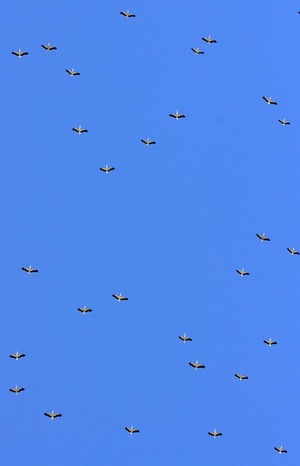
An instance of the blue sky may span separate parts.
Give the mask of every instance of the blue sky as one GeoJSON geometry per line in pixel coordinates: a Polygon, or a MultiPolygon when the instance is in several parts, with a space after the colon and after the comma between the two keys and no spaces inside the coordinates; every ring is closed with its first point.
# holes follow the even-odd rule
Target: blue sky
{"type": "Polygon", "coordinates": [[[295,465],[300,459],[297,425],[299,417],[298,387],[299,279],[300,258],[287,253],[286,247],[300,248],[299,197],[299,120],[298,116],[300,4],[295,1],[238,2],[234,0],[208,2],[90,1],[88,6],[80,1],[43,3],[18,0],[2,8],[1,47],[1,150],[2,288],[1,350],[2,462],[5,466],[62,465],[177,465],[250,466],[254,464],[295,465]],[[63,417],[52,422],[42,414],[53,409],[62,413],[63,417]],[[197,359],[207,367],[195,372],[187,363],[197,359]],[[140,429],[140,434],[131,437],[123,428],[128,424],[140,429]],[[177,109],[187,117],[177,122],[167,116],[177,109]],[[32,264],[40,273],[28,276],[20,268],[32,264]],[[8,356],[17,350],[27,355],[17,363],[8,356]],[[27,389],[16,397],[8,390],[17,384],[27,389]],[[70,129],[81,124],[90,131],[79,136],[70,129]],[[20,60],[10,53],[20,48],[30,53],[20,60]],[[118,13],[122,10],[135,12],[136,18],[127,20],[118,13]],[[110,295],[121,292],[130,300],[119,303],[110,295]],[[107,175],[98,169],[108,163],[117,169],[107,175]],[[186,332],[194,340],[184,345],[177,337],[186,332]],[[272,240],[263,244],[254,235],[265,232],[272,240]],[[47,53],[40,44],[51,42],[58,50],[47,53]],[[72,79],[64,70],[73,67],[82,74],[72,79]],[[215,428],[224,434],[215,440],[206,434],[215,428]],[[147,148],[139,140],[149,137],[158,143],[147,148]],[[217,44],[205,44],[200,37],[215,36],[217,44]],[[269,106],[261,98],[272,96],[279,106],[269,106]],[[94,311],[84,316],[76,308],[86,305],[94,311]],[[289,454],[279,456],[273,448],[283,445],[289,454]],[[271,337],[279,344],[269,348],[262,340],[271,337]],[[248,269],[250,277],[239,277],[236,268],[248,269]],[[233,373],[246,373],[250,380],[238,381],[233,373]],[[205,55],[193,55],[191,47],[201,47],[205,55]],[[290,126],[281,126],[279,117],[292,121],[290,126]]]}

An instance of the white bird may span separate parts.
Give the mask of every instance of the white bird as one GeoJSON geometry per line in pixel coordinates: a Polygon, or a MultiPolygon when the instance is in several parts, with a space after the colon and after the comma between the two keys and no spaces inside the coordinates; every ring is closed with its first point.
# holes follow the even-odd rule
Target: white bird
{"type": "Polygon", "coordinates": [[[47,51],[57,50],[57,47],[50,45],[50,43],[46,44],[48,45],[42,44],[44,45],[40,45],[47,51]]]}
{"type": "Polygon", "coordinates": [[[173,113],[169,114],[169,116],[176,119],[177,120],[181,118],[185,118],[185,115],[184,114],[180,114],[177,109],[176,112],[177,113],[173,113]]]}
{"type": "Polygon", "coordinates": [[[129,435],[135,434],[133,433],[137,433],[141,432],[137,429],[136,429],[132,426],[130,427],[125,427],[125,430],[131,434],[129,435]]]}
{"type": "Polygon", "coordinates": [[[18,51],[16,51],[10,52],[14,55],[19,57],[20,58],[26,55],[28,55],[28,52],[24,51],[21,51],[20,47],[18,51]]]}
{"type": "Polygon", "coordinates": [[[277,105],[277,102],[271,99],[273,98],[270,97],[268,98],[264,96],[261,97],[270,105],[271,104],[273,105],[277,105]]]}
{"type": "Polygon", "coordinates": [[[215,438],[219,436],[222,436],[222,433],[221,432],[217,432],[215,428],[214,431],[212,431],[208,432],[209,435],[214,437],[215,438]]]}
{"type": "Polygon", "coordinates": [[[23,353],[18,353],[18,351],[14,354],[10,354],[10,356],[9,357],[14,359],[17,360],[21,358],[27,356],[23,353]]]}
{"type": "Polygon", "coordinates": [[[78,126],[80,127],[75,127],[71,129],[79,134],[83,133],[87,133],[88,131],[88,130],[81,127],[81,125],[78,126]]]}
{"type": "Polygon", "coordinates": [[[109,173],[111,171],[115,170],[115,169],[114,167],[110,167],[107,165],[104,167],[102,167],[98,169],[104,172],[109,173]]]}
{"type": "Polygon", "coordinates": [[[120,302],[121,301],[127,301],[128,299],[127,297],[123,296],[122,296],[121,292],[119,295],[115,294],[111,295],[120,302]]]}
{"type": "Polygon", "coordinates": [[[69,75],[73,76],[77,76],[81,74],[80,73],[74,70],[74,68],[70,69],[66,69],[66,71],[69,75]]]}
{"type": "Polygon", "coordinates": [[[29,274],[33,273],[37,273],[38,271],[38,270],[31,267],[31,264],[28,268],[26,267],[22,267],[21,269],[29,274]]]}
{"type": "Polygon", "coordinates": [[[44,415],[50,418],[51,418],[52,422],[53,420],[54,419],[58,417],[62,417],[62,414],[60,413],[55,413],[53,409],[51,412],[45,412],[44,415]]]}

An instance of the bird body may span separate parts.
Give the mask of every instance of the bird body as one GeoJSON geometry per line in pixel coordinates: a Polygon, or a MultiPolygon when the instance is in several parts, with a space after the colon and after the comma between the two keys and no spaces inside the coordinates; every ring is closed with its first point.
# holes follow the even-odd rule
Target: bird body
{"type": "Polygon", "coordinates": [[[22,50],[20,49],[17,51],[10,52],[14,55],[19,57],[20,58],[26,55],[28,55],[28,52],[24,51],[20,51],[22,50]]]}
{"type": "Polygon", "coordinates": [[[133,433],[137,433],[141,432],[137,429],[136,429],[132,426],[130,427],[125,427],[125,430],[131,434],[129,435],[135,434],[133,433]]]}
{"type": "Polygon", "coordinates": [[[217,432],[215,428],[214,431],[212,431],[208,432],[209,435],[214,437],[215,438],[219,436],[222,436],[222,433],[221,432],[217,432]]]}
{"type": "Polygon", "coordinates": [[[281,446],[282,447],[274,447],[274,449],[278,452],[280,453],[278,454],[287,453],[287,450],[285,449],[281,446]]]}
{"type": "Polygon", "coordinates": [[[47,51],[57,50],[57,47],[50,45],[50,43],[47,44],[45,45],[46,44],[40,45],[47,51]]]}
{"type": "Polygon", "coordinates": [[[71,129],[79,134],[83,133],[87,133],[88,131],[88,130],[81,127],[81,125],[78,126],[80,127],[75,127],[71,129]]]}
{"type": "Polygon", "coordinates": [[[299,255],[300,253],[296,250],[293,248],[287,248],[288,252],[289,252],[293,255],[299,255]]]}
{"type": "Polygon", "coordinates": [[[178,338],[185,343],[188,341],[192,341],[192,338],[188,337],[185,333],[183,336],[179,336],[178,338]]]}
{"type": "Polygon", "coordinates": [[[23,353],[18,353],[18,351],[14,354],[10,354],[10,358],[12,358],[16,360],[20,359],[21,358],[27,356],[23,353]]]}
{"type": "Polygon", "coordinates": [[[20,392],[25,390],[25,388],[21,387],[17,387],[17,384],[15,388],[11,388],[8,390],[14,393],[17,394],[20,392]]]}
{"type": "Polygon", "coordinates": [[[52,412],[45,412],[44,415],[50,418],[52,419],[50,420],[52,420],[58,417],[62,417],[62,414],[60,413],[55,413],[53,409],[52,412]]]}
{"type": "Polygon", "coordinates": [[[248,376],[243,375],[239,374],[235,374],[235,378],[236,377],[240,380],[244,380],[248,379],[248,376]]]}
{"type": "Polygon", "coordinates": [[[76,309],[84,314],[88,312],[92,312],[92,309],[88,308],[85,306],[82,308],[81,308],[76,309]]]}
{"type": "Polygon", "coordinates": [[[263,234],[256,234],[257,237],[262,241],[270,241],[270,238],[266,236],[265,236],[264,232],[263,234]]]}
{"type": "Polygon", "coordinates": [[[104,167],[102,167],[98,169],[104,172],[109,173],[111,171],[115,170],[115,169],[114,167],[110,167],[107,165],[104,167]]]}
{"type": "Polygon", "coordinates": [[[31,267],[31,264],[28,268],[26,267],[22,267],[21,269],[29,274],[33,273],[37,273],[38,271],[38,270],[31,267]]]}
{"type": "Polygon", "coordinates": [[[176,119],[177,120],[181,118],[185,118],[185,115],[184,114],[180,114],[177,109],[176,112],[177,113],[173,113],[169,114],[169,116],[176,119]]]}
{"type": "Polygon", "coordinates": [[[236,269],[236,272],[242,276],[250,275],[251,274],[243,269],[236,269]]]}
{"type": "Polygon", "coordinates": [[[126,12],[122,11],[121,10],[120,14],[127,18],[135,17],[136,15],[131,13],[127,10],[126,12]]]}
{"type": "Polygon", "coordinates": [[[268,340],[267,340],[262,341],[266,344],[268,344],[268,346],[277,345],[277,342],[272,340],[271,338],[268,340]]]}
{"type": "Polygon", "coordinates": [[[272,100],[271,96],[270,98],[268,98],[264,96],[261,97],[270,105],[277,105],[277,102],[273,100],[272,100]]]}
{"type": "Polygon", "coordinates": [[[121,301],[127,301],[128,299],[127,297],[123,296],[122,296],[121,292],[119,295],[115,294],[111,295],[120,302],[121,301]]]}
{"type": "Polygon", "coordinates": [[[202,40],[208,43],[216,43],[218,42],[214,39],[210,37],[212,36],[207,36],[209,37],[202,37],[202,40]]]}
{"type": "Polygon", "coordinates": [[[278,120],[281,124],[285,126],[286,125],[290,125],[291,123],[289,121],[285,120],[285,117],[284,119],[280,119],[278,120]]]}
{"type": "Polygon", "coordinates": [[[189,365],[197,370],[197,369],[201,368],[205,368],[205,365],[198,363],[198,361],[197,359],[195,363],[191,362],[189,362],[189,365]]]}
{"type": "Polygon", "coordinates": [[[74,70],[74,68],[70,69],[66,69],[66,71],[69,75],[74,76],[79,76],[80,74],[80,73],[74,70]]]}
{"type": "Polygon", "coordinates": [[[142,139],[141,142],[147,145],[151,145],[156,144],[156,142],[152,140],[149,139],[149,137],[146,139],[142,139]]]}
{"type": "Polygon", "coordinates": [[[196,54],[203,54],[205,53],[198,48],[191,48],[192,51],[196,54]]]}

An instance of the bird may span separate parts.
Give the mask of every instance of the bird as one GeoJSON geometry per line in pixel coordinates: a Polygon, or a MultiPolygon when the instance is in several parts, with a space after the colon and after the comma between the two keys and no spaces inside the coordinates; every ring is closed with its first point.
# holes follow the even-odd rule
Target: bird
{"type": "Polygon", "coordinates": [[[264,96],[262,96],[262,97],[268,104],[277,105],[277,102],[273,100],[272,100],[271,96],[270,98],[268,98],[264,96]]]}
{"type": "Polygon", "coordinates": [[[284,119],[286,118],[282,119],[277,120],[283,125],[289,125],[292,124],[288,121],[284,119]]]}
{"type": "Polygon", "coordinates": [[[256,234],[257,237],[262,241],[270,241],[270,238],[266,236],[265,237],[265,233],[261,234],[256,234]]]}
{"type": "Polygon", "coordinates": [[[235,374],[235,378],[236,377],[240,380],[244,380],[248,379],[248,376],[243,375],[239,374],[235,374]]]}
{"type": "Polygon", "coordinates": [[[222,436],[222,433],[221,432],[217,432],[215,428],[214,431],[212,431],[208,432],[208,435],[213,436],[215,438],[219,436],[222,436]]]}
{"type": "Polygon", "coordinates": [[[60,413],[55,413],[53,409],[52,412],[45,412],[44,415],[50,418],[51,418],[52,422],[53,420],[54,419],[58,417],[62,417],[62,414],[60,413]]]}
{"type": "Polygon", "coordinates": [[[243,269],[236,269],[236,272],[240,274],[242,276],[250,275],[251,274],[243,269]]]}
{"type": "Polygon", "coordinates": [[[288,251],[293,255],[299,255],[300,253],[296,250],[293,248],[287,248],[288,251]]]}
{"type": "Polygon", "coordinates": [[[196,54],[203,54],[205,53],[198,48],[191,48],[192,51],[196,54]]]}
{"type": "Polygon", "coordinates": [[[188,341],[192,341],[192,338],[187,336],[186,335],[185,333],[183,336],[179,336],[178,338],[185,343],[188,341]]]}
{"type": "Polygon", "coordinates": [[[115,294],[111,295],[120,302],[121,301],[127,301],[128,299],[127,297],[123,296],[122,296],[121,292],[119,295],[115,294]]]}
{"type": "Polygon", "coordinates": [[[21,358],[27,356],[23,353],[18,353],[18,351],[14,354],[10,354],[10,356],[9,357],[14,359],[17,360],[21,358]]]}
{"type": "Polygon", "coordinates": [[[88,130],[81,127],[81,125],[78,126],[80,127],[75,127],[71,129],[79,134],[83,133],[87,133],[88,131],[88,130]]]}
{"type": "Polygon", "coordinates": [[[119,13],[122,15],[126,17],[126,18],[135,17],[136,15],[132,13],[131,13],[127,10],[126,12],[122,11],[119,13]]]}
{"type": "Polygon", "coordinates": [[[274,447],[274,448],[278,453],[279,451],[279,454],[283,453],[287,453],[287,450],[285,449],[281,446],[282,447],[274,447]]]}
{"type": "Polygon", "coordinates": [[[98,169],[104,172],[109,173],[111,171],[115,170],[115,169],[114,167],[110,167],[107,165],[104,167],[102,167],[98,169]]]}
{"type": "Polygon", "coordinates": [[[209,37],[202,37],[202,40],[208,43],[216,43],[218,42],[214,39],[210,37],[212,36],[207,36],[209,37]]]}
{"type": "Polygon", "coordinates": [[[268,344],[268,346],[277,345],[277,342],[272,340],[271,338],[268,340],[264,340],[262,341],[266,344],[268,344]]]}
{"type": "Polygon", "coordinates": [[[147,145],[151,145],[156,144],[156,142],[152,140],[149,139],[149,137],[146,139],[142,139],[141,142],[147,145]]]}
{"type": "Polygon", "coordinates": [[[74,70],[74,68],[70,69],[66,69],[66,71],[69,75],[74,76],[79,76],[80,74],[80,73],[74,70]]]}
{"type": "Polygon", "coordinates": [[[137,433],[141,432],[137,429],[136,429],[132,426],[130,427],[125,427],[125,430],[131,434],[129,435],[135,434],[133,433],[137,433]]]}
{"type": "Polygon", "coordinates": [[[48,45],[43,44],[41,45],[44,49],[48,51],[57,50],[57,47],[50,45],[50,43],[46,44],[48,45]]]}
{"type": "Polygon", "coordinates": [[[18,49],[18,51],[12,51],[11,53],[14,55],[19,57],[20,59],[23,56],[30,54],[29,53],[25,51],[21,51],[21,49],[18,49]]]}
{"type": "Polygon", "coordinates": [[[201,368],[205,368],[205,365],[198,363],[198,361],[197,359],[195,363],[191,362],[189,362],[189,365],[197,370],[197,369],[201,368]]]}
{"type": "Polygon", "coordinates": [[[28,268],[26,267],[22,267],[21,269],[29,274],[33,273],[37,273],[38,271],[38,270],[31,267],[31,264],[28,268]]]}
{"type": "Polygon", "coordinates": [[[176,119],[177,120],[181,118],[185,118],[185,115],[184,114],[180,114],[178,111],[177,109],[175,114],[173,113],[169,114],[169,116],[176,119]]]}
{"type": "Polygon", "coordinates": [[[92,312],[92,309],[88,308],[85,306],[82,308],[78,308],[76,309],[84,314],[88,312],[92,312]]]}
{"type": "Polygon", "coordinates": [[[8,390],[14,393],[17,394],[20,392],[25,390],[25,388],[19,387],[17,387],[17,384],[15,388],[11,388],[8,390]]]}

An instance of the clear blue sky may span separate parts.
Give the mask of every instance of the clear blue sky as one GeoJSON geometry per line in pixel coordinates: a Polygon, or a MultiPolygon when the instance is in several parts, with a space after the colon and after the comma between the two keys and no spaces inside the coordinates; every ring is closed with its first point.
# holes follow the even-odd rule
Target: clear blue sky
{"type": "Polygon", "coordinates": [[[1,464],[8,466],[88,465],[118,466],[201,465],[211,466],[300,465],[299,440],[299,279],[300,257],[288,254],[286,247],[300,248],[299,190],[299,69],[300,3],[295,1],[188,1],[64,1],[15,1],[2,7],[0,39],[1,73],[1,131],[2,306],[0,350],[1,358],[1,464]],[[52,422],[42,414],[54,408],[64,416],[52,422]],[[207,367],[195,372],[187,363],[197,359],[207,367]],[[10,352],[26,352],[26,358],[16,362],[9,358],[10,352]],[[128,424],[140,429],[140,434],[131,437],[123,428],[128,424]],[[187,117],[177,122],[167,116],[177,109],[187,117]],[[17,384],[27,389],[16,397],[8,389],[17,384]],[[31,264],[40,272],[29,276],[20,269],[31,264]],[[90,132],[79,136],[70,129],[80,124],[90,132]],[[121,292],[130,300],[119,303],[110,295],[121,292]],[[50,42],[58,49],[47,54],[40,45],[50,42]],[[186,332],[194,340],[184,345],[177,337],[186,332]],[[265,232],[272,240],[263,244],[254,235],[265,232]],[[118,12],[130,9],[137,17],[127,20],[118,12]],[[21,48],[30,54],[20,59],[10,53],[21,48]],[[72,79],[64,69],[73,67],[82,74],[72,79]],[[139,141],[150,136],[158,144],[147,147],[139,141]],[[215,428],[224,434],[215,440],[206,434],[215,428]],[[76,307],[87,305],[94,311],[83,316],[76,307]],[[212,35],[218,44],[205,44],[200,37],[212,35]],[[278,455],[273,448],[281,445],[289,450],[287,455],[278,455]],[[233,377],[235,372],[247,374],[250,379],[242,382],[233,377]],[[98,169],[111,164],[117,169],[107,175],[98,169]],[[269,106],[261,98],[272,96],[279,106],[269,106]],[[251,276],[239,277],[236,268],[247,268],[251,276]],[[262,340],[271,337],[279,344],[269,348],[262,340]],[[206,54],[194,55],[190,47],[200,47],[206,54]],[[290,126],[281,126],[279,117],[292,121],[290,126]]]}

